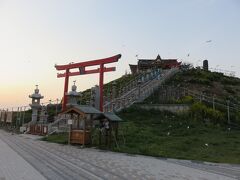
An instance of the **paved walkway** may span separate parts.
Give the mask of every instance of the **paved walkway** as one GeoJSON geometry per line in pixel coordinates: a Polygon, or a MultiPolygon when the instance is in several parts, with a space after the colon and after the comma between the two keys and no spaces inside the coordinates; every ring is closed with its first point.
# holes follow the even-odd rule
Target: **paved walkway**
{"type": "Polygon", "coordinates": [[[0,139],[0,180],[45,180],[47,179],[43,176],[26,161],[18,154],[13,150],[4,142],[0,139]]]}
{"type": "MultiPolygon", "coordinates": [[[[12,135],[0,130],[0,138],[13,149],[15,150],[10,152],[16,155],[14,151],[18,152],[26,161],[25,161],[20,157],[19,158],[26,163],[24,170],[29,169],[29,172],[36,173],[36,177],[28,179],[37,179],[44,178],[38,173],[26,162],[27,161],[47,179],[52,180],[77,180],[81,179],[98,180],[107,180],[122,179],[126,180],[130,179],[145,180],[158,180],[162,179],[171,180],[227,180],[240,179],[240,167],[238,166],[209,163],[197,163],[189,161],[176,160],[172,159],[161,159],[143,156],[122,154],[122,153],[107,152],[95,149],[90,149],[88,148],[82,149],[77,146],[70,146],[44,142],[37,140],[34,136],[20,135],[12,135]]],[[[15,166],[18,166],[13,157],[11,165],[8,165],[8,173],[17,174],[15,166]]],[[[0,174],[2,171],[2,164],[5,160],[0,160],[0,174]]],[[[8,150],[1,152],[1,159],[3,154],[7,154],[8,150]]]]}

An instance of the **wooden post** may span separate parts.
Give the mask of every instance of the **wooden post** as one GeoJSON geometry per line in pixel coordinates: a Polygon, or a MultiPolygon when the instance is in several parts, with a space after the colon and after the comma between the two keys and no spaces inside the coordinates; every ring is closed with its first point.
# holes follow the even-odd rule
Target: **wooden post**
{"type": "Polygon", "coordinates": [[[85,145],[85,141],[86,127],[86,117],[84,115],[83,120],[83,131],[84,129],[83,136],[83,148],[85,145]]]}
{"type": "Polygon", "coordinates": [[[80,123],[79,124],[80,118],[78,117],[80,117],[78,113],[77,118],[77,129],[81,128],[79,127],[80,123]]]}
{"type": "Polygon", "coordinates": [[[99,147],[101,144],[101,129],[99,132],[99,147]]]}
{"type": "Polygon", "coordinates": [[[93,121],[92,118],[93,120],[92,115],[91,113],[90,117],[89,121],[90,119],[90,128],[89,132],[90,130],[89,135],[90,133],[89,137],[90,141],[90,145],[92,145],[92,131],[93,127],[92,129],[93,125],[93,121]]]}
{"type": "Polygon", "coordinates": [[[109,121],[109,135],[110,133],[109,138],[109,148],[111,148],[112,140],[112,125],[109,121]]]}
{"type": "MultiPolygon", "coordinates": [[[[68,145],[70,145],[71,137],[71,126],[73,125],[69,125],[69,132],[68,141],[68,145]]],[[[72,113],[70,117],[71,117],[72,120],[73,118],[73,114],[72,113]]],[[[68,122],[67,121],[67,123],[68,123],[68,122]]]]}
{"type": "Polygon", "coordinates": [[[108,129],[107,131],[105,127],[105,146],[107,146],[108,142],[108,129]]]}

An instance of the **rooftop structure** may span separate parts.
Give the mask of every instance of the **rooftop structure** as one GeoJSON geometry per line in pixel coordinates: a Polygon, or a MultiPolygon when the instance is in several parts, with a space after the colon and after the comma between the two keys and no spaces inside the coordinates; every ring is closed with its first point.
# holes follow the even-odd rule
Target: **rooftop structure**
{"type": "Polygon", "coordinates": [[[179,67],[181,64],[182,63],[177,61],[179,60],[175,59],[162,59],[159,54],[156,58],[157,59],[138,59],[138,64],[136,65],[129,64],[132,74],[136,74],[136,73],[150,70],[155,69],[161,68],[162,69],[170,69],[174,67],[179,67]]]}

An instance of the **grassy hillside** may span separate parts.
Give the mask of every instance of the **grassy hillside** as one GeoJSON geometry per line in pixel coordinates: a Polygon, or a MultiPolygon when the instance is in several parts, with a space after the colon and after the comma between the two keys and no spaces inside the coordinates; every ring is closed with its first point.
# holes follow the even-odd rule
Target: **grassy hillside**
{"type": "Polygon", "coordinates": [[[123,133],[125,137],[125,146],[121,137],[120,149],[116,148],[112,150],[123,152],[138,154],[173,158],[197,160],[227,163],[240,163],[240,131],[231,129],[226,126],[222,126],[209,122],[207,123],[201,120],[192,118],[190,113],[184,114],[174,114],[167,112],[162,112],[151,110],[152,111],[141,110],[133,107],[120,113],[119,116],[125,120],[121,125],[120,133],[123,133]]]}
{"type": "MultiPolygon", "coordinates": [[[[216,110],[212,109],[212,105],[208,103],[200,103],[188,95],[175,100],[174,103],[187,103],[190,107],[190,111],[182,114],[174,114],[167,112],[141,110],[134,106],[119,113],[119,116],[126,121],[121,126],[121,131],[125,136],[125,145],[120,146],[120,149],[114,148],[113,150],[124,152],[141,154],[155,156],[198,160],[229,163],[240,163],[239,153],[240,147],[240,131],[236,128],[231,127],[228,125],[226,108],[216,105],[216,110]]],[[[203,93],[205,96],[214,97],[224,103],[229,99],[232,104],[239,105],[240,99],[240,79],[226,76],[221,73],[204,71],[199,69],[191,69],[189,70],[180,72],[166,82],[166,85],[177,89],[184,88],[194,92],[203,93]]],[[[240,125],[240,111],[231,111],[231,120],[240,125]]],[[[161,93],[156,92],[151,96],[144,103],[158,103],[159,97],[161,93]]]]}
{"type": "Polygon", "coordinates": [[[239,78],[226,76],[224,74],[216,72],[205,71],[198,69],[192,69],[178,73],[166,83],[169,85],[172,85],[181,87],[185,87],[191,90],[201,92],[207,95],[213,95],[213,94],[217,97],[223,99],[228,99],[232,101],[234,103],[239,104],[240,102],[240,80],[239,78]]]}
{"type": "Polygon", "coordinates": [[[230,117],[231,123],[240,126],[240,79],[235,77],[230,77],[226,76],[221,73],[206,71],[199,69],[191,69],[186,71],[182,71],[176,74],[176,75],[166,82],[164,86],[160,89],[154,92],[154,94],[147,98],[144,103],[162,104],[167,103],[181,104],[182,103],[191,105],[194,103],[201,101],[207,106],[207,110],[203,108],[205,112],[202,116],[202,118],[208,118],[208,114],[210,116],[215,113],[221,114],[221,118],[225,118],[225,123],[227,123],[228,116],[227,111],[227,105],[229,102],[230,110],[230,117]],[[208,113],[213,110],[214,107],[217,112],[208,113]],[[176,93],[172,96],[171,92],[176,93]],[[207,115],[203,117],[203,115],[207,113],[207,115]]]}

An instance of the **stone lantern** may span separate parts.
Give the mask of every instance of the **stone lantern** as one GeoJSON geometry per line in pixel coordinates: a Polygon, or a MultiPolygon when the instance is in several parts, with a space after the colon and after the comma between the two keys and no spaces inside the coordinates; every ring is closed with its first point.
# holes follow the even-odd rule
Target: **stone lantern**
{"type": "Polygon", "coordinates": [[[38,85],[36,85],[36,89],[35,89],[33,94],[32,95],[28,95],[30,96],[28,97],[32,99],[32,103],[30,104],[29,104],[32,110],[32,123],[36,123],[38,118],[38,111],[39,111],[41,107],[40,102],[40,100],[44,98],[45,97],[40,95],[42,94],[39,93],[38,85]]]}
{"type": "Polygon", "coordinates": [[[77,90],[77,86],[75,85],[76,81],[72,81],[74,82],[74,86],[73,84],[72,89],[71,91],[67,93],[68,101],[67,106],[76,105],[78,105],[78,101],[81,96],[81,93],[76,91],[77,90]]]}

